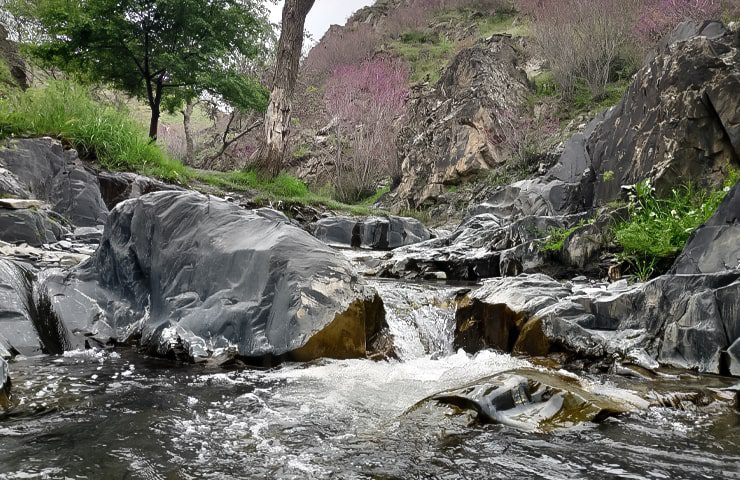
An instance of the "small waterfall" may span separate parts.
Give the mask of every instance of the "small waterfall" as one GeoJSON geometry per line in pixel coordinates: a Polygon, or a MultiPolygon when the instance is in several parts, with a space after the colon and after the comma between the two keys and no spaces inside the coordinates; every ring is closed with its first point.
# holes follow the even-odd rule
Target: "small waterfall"
{"type": "Polygon", "coordinates": [[[394,343],[399,359],[405,361],[429,355],[436,356],[445,356],[453,353],[453,337],[455,322],[455,313],[454,296],[458,289],[442,285],[426,284],[422,285],[389,280],[373,280],[369,283],[376,289],[384,302],[387,323],[394,338],[394,343]]]}

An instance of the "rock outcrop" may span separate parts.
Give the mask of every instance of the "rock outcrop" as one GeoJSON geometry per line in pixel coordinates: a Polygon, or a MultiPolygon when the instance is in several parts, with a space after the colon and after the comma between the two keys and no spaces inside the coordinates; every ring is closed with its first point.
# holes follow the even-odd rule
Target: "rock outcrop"
{"type": "MultiPolygon", "coordinates": [[[[12,261],[0,258],[0,358],[10,358],[16,355],[33,356],[50,350],[45,348],[38,332],[36,324],[37,317],[32,296],[32,290],[33,274],[28,267],[12,261]]],[[[56,351],[52,353],[62,353],[56,351]]]]}
{"type": "MultiPolygon", "coordinates": [[[[12,80],[14,86],[24,89],[29,86],[28,78],[26,74],[26,66],[24,61],[19,52],[18,44],[8,39],[8,32],[5,26],[0,23],[0,62],[4,62],[7,66],[11,78],[3,80],[12,80]]],[[[0,88],[5,88],[3,84],[0,88]]]]}
{"type": "Polygon", "coordinates": [[[318,239],[331,245],[379,250],[388,250],[421,242],[430,239],[432,234],[423,224],[416,219],[396,216],[355,218],[342,216],[324,218],[311,225],[309,229],[318,239]]]}
{"type": "Polygon", "coordinates": [[[417,207],[445,192],[447,185],[454,185],[483,171],[500,166],[508,160],[511,154],[500,141],[511,127],[510,121],[524,111],[529,87],[525,72],[521,68],[514,40],[507,36],[496,35],[458,53],[445,70],[442,77],[430,92],[425,92],[410,101],[407,117],[398,139],[399,157],[402,161],[402,181],[395,193],[394,204],[399,207],[417,207]]]}
{"type": "Polygon", "coordinates": [[[140,336],[140,346],[156,354],[202,359],[214,354],[260,361],[284,358],[304,360],[325,356],[340,358],[366,356],[385,327],[382,303],[373,290],[365,286],[344,257],[295,226],[241,208],[223,200],[191,192],[162,191],[120,203],[111,213],[99,249],[90,260],[68,273],[49,274],[41,286],[41,305],[64,324],[72,347],[92,342],[123,342],[140,336]]]}
{"type": "Polygon", "coordinates": [[[97,177],[78,157],[76,151],[64,149],[60,143],[49,138],[11,140],[0,150],[0,195],[20,198],[41,200],[49,204],[52,210],[62,216],[74,226],[94,226],[104,224],[108,214],[108,210],[102,198],[97,177]]]}
{"type": "Polygon", "coordinates": [[[56,220],[46,211],[37,207],[19,208],[7,208],[2,205],[4,201],[0,200],[0,240],[12,243],[25,243],[32,246],[39,246],[61,240],[67,229],[56,220]]]}
{"type": "Polygon", "coordinates": [[[576,213],[621,198],[621,187],[649,178],[661,194],[690,179],[705,186],[718,187],[730,168],[740,166],[740,106],[735,92],[740,89],[740,34],[727,30],[719,22],[705,22],[701,24],[684,24],[678,27],[637,73],[631,85],[618,105],[600,114],[580,133],[572,137],[565,145],[557,163],[543,176],[501,187],[473,211],[477,213],[488,212],[514,218],[525,215],[559,215],[576,213]]]}
{"type": "Polygon", "coordinates": [[[673,265],[672,272],[679,274],[699,274],[714,273],[726,270],[740,269],[740,182],[730,190],[714,215],[703,225],[694,232],[688,240],[682,252],[673,265]]]}

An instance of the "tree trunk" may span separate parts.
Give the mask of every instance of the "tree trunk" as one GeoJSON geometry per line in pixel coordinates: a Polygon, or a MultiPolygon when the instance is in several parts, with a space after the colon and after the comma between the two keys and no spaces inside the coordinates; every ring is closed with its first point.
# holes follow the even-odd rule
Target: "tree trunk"
{"type": "Polygon", "coordinates": [[[278,43],[278,49],[269,105],[266,111],[264,125],[265,135],[262,143],[256,154],[253,162],[256,167],[264,172],[274,176],[281,170],[287,144],[287,138],[289,134],[292,104],[292,99],[298,75],[299,63],[301,57],[304,34],[304,26],[306,17],[313,5],[315,0],[286,0],[282,13],[282,26],[281,33],[278,43]]]}
{"type": "Polygon", "coordinates": [[[186,148],[185,155],[185,163],[192,166],[194,162],[194,142],[191,127],[191,119],[194,106],[196,102],[192,100],[188,100],[182,113],[183,115],[183,126],[185,138],[185,144],[186,148]]]}
{"type": "Polygon", "coordinates": [[[156,81],[156,86],[155,84],[153,96],[151,91],[152,89],[150,85],[148,85],[149,97],[149,102],[151,113],[149,132],[149,137],[152,142],[156,142],[158,134],[158,127],[161,111],[161,105],[163,85],[163,80],[161,75],[156,81]]]}

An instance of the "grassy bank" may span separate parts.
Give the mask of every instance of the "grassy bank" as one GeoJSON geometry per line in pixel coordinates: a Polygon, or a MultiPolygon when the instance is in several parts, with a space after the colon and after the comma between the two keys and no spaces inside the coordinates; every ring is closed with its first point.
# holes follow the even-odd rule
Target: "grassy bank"
{"type": "Polygon", "coordinates": [[[194,170],[169,157],[160,146],[150,141],[143,126],[134,113],[104,105],[92,98],[87,89],[70,82],[51,82],[46,87],[33,88],[23,92],[14,89],[4,98],[0,98],[0,136],[4,138],[44,136],[54,137],[77,150],[82,158],[94,161],[103,168],[118,171],[131,171],[181,185],[205,184],[226,192],[257,192],[256,201],[273,202],[278,201],[325,207],[358,215],[366,215],[382,213],[369,207],[375,202],[372,198],[355,205],[348,205],[337,201],[327,194],[314,192],[301,180],[286,174],[281,174],[274,178],[264,178],[252,171],[215,172],[194,170]]]}

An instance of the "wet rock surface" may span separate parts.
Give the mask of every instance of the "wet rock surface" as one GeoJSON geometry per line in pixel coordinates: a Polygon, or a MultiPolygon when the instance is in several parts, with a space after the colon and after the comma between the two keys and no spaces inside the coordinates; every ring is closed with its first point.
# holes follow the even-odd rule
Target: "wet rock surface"
{"type": "Polygon", "coordinates": [[[66,326],[71,343],[81,346],[86,342],[124,341],[140,335],[140,345],[158,355],[182,355],[186,358],[206,358],[218,350],[227,356],[260,359],[286,356],[302,360],[321,356],[346,357],[364,356],[384,326],[382,304],[371,289],[364,285],[345,258],[297,227],[243,209],[220,199],[191,192],[169,192],[152,193],[119,205],[111,213],[100,247],[91,259],[70,272],[49,273],[41,286],[42,303],[66,326]]]}
{"type": "Polygon", "coordinates": [[[52,213],[36,208],[4,208],[0,204],[0,240],[12,243],[25,243],[32,246],[40,246],[47,243],[59,241],[68,230],[59,222],[60,218],[52,213]]]}
{"type": "Polygon", "coordinates": [[[41,354],[43,350],[43,344],[37,332],[35,322],[36,318],[32,295],[32,288],[33,274],[27,266],[8,260],[0,258],[0,358],[10,358],[18,354],[29,356],[41,354]]]}
{"type": "Polygon", "coordinates": [[[412,218],[394,216],[357,218],[342,216],[336,216],[322,219],[308,227],[316,238],[328,244],[346,247],[365,248],[376,250],[388,250],[425,241],[431,238],[432,234],[421,222],[412,218]]]}
{"type": "Polygon", "coordinates": [[[610,417],[627,413],[647,406],[647,402],[636,397],[625,399],[602,393],[587,390],[577,377],[529,369],[522,369],[502,373],[476,381],[473,385],[435,395],[431,399],[457,408],[474,412],[478,422],[502,424],[522,430],[546,432],[560,428],[570,428],[586,422],[600,422],[610,417]]]}

